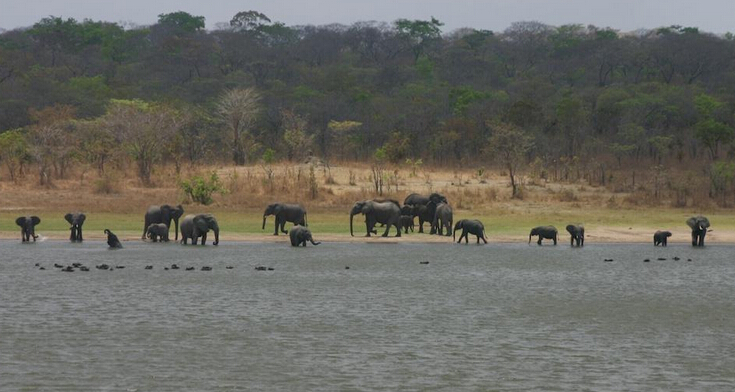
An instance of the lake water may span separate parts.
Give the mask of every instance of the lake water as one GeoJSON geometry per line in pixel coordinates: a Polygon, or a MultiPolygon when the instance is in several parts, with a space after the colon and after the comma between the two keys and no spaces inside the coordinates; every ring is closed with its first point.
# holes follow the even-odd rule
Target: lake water
{"type": "Polygon", "coordinates": [[[0,241],[0,391],[150,391],[311,390],[573,391],[733,391],[735,381],[735,247],[711,245],[699,250],[681,244],[658,249],[650,245],[589,244],[584,249],[520,244],[461,245],[449,244],[325,244],[295,249],[286,244],[223,243],[219,246],[187,247],[174,244],[126,243],[123,250],[108,250],[102,242],[75,244],[49,241],[34,244],[0,241]],[[61,272],[52,265],[79,262],[91,267],[90,272],[61,272]],[[104,263],[127,267],[111,271],[98,270],[93,266],[104,263]],[[256,271],[257,266],[273,267],[274,271],[256,271]],[[163,270],[174,262],[181,270],[163,270]]]}

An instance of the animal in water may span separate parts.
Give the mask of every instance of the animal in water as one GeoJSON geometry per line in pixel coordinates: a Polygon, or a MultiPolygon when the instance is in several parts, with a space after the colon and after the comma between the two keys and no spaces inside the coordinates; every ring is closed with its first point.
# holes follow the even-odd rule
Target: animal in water
{"type": "Polygon", "coordinates": [[[148,227],[152,224],[157,223],[162,223],[170,228],[173,219],[175,232],[175,241],[178,241],[179,219],[183,214],[184,210],[182,206],[178,205],[174,207],[169,205],[155,205],[149,207],[144,218],[144,227],[143,234],[141,238],[142,240],[146,239],[148,227]]]}
{"type": "Polygon", "coordinates": [[[162,223],[154,223],[149,226],[147,232],[147,237],[153,242],[159,242],[157,241],[165,242],[169,242],[169,227],[162,223]]]}
{"type": "Polygon", "coordinates": [[[401,213],[398,203],[390,201],[382,202],[378,202],[371,200],[357,201],[353,206],[350,212],[350,230],[351,236],[354,236],[353,229],[353,216],[357,214],[363,214],[365,218],[367,237],[369,237],[373,234],[378,234],[374,227],[377,223],[382,223],[386,225],[385,231],[381,236],[387,237],[391,226],[395,227],[397,237],[401,237],[401,230],[399,225],[401,213]]]}
{"type": "Polygon", "coordinates": [[[21,236],[22,242],[29,242],[31,239],[35,242],[38,237],[35,233],[35,226],[41,223],[40,217],[35,216],[23,216],[17,218],[15,222],[21,229],[21,236]]]}
{"type": "Polygon", "coordinates": [[[584,247],[585,230],[584,226],[580,224],[570,224],[565,227],[571,237],[571,247],[575,246],[575,241],[577,247],[584,247]]]}
{"type": "Polygon", "coordinates": [[[192,271],[196,268],[192,267],[186,267],[185,270],[188,271],[192,271]]]}
{"type": "Polygon", "coordinates": [[[148,270],[152,270],[153,268],[153,266],[152,265],[149,265],[145,266],[145,269],[148,270]]]}
{"type": "Polygon", "coordinates": [[[452,229],[453,217],[453,211],[450,205],[446,203],[439,203],[437,205],[432,224],[433,231],[439,235],[444,235],[444,229],[446,229],[446,236],[450,236],[450,233],[452,229]]]}
{"type": "Polygon", "coordinates": [[[263,215],[262,231],[265,229],[266,220],[268,216],[273,215],[275,216],[275,226],[273,235],[279,235],[279,229],[284,234],[288,233],[284,227],[287,221],[295,225],[308,226],[307,221],[307,212],[302,206],[295,204],[274,203],[267,206],[263,215]]]}
{"type": "Polygon", "coordinates": [[[201,271],[212,271],[212,267],[208,266],[203,266],[202,268],[201,266],[201,271]]]}
{"type": "Polygon", "coordinates": [[[82,227],[86,219],[86,215],[82,213],[78,212],[73,213],[69,213],[64,216],[64,219],[71,225],[70,230],[70,242],[83,242],[82,227]]]}
{"type": "Polygon", "coordinates": [[[191,214],[184,217],[181,222],[181,233],[182,237],[181,241],[183,244],[187,244],[187,240],[191,239],[193,245],[197,245],[198,240],[201,236],[201,245],[205,245],[207,237],[207,233],[211,230],[214,234],[215,239],[213,245],[219,245],[219,229],[217,220],[212,214],[205,214],[191,215],[191,214]]]}
{"type": "Polygon", "coordinates": [[[661,246],[666,247],[668,238],[672,236],[672,233],[669,231],[656,231],[654,234],[653,238],[654,246],[661,246]]]}
{"type": "Polygon", "coordinates": [[[529,245],[531,241],[531,237],[538,236],[537,244],[542,246],[542,239],[548,239],[553,240],[554,245],[557,245],[558,231],[554,226],[539,226],[532,229],[529,235],[529,245]]]}
{"type": "Polygon", "coordinates": [[[709,219],[701,215],[697,215],[689,218],[686,222],[691,229],[692,242],[692,246],[699,247],[704,247],[706,233],[711,230],[709,229],[710,225],[709,219]]]}
{"type": "Polygon", "coordinates": [[[457,243],[461,243],[462,238],[464,238],[466,243],[468,243],[468,235],[471,234],[475,235],[477,239],[477,244],[481,240],[486,244],[487,244],[484,225],[481,221],[472,219],[463,219],[456,222],[453,232],[453,239],[456,239],[456,231],[462,230],[460,237],[457,243]]]}
{"type": "Polygon", "coordinates": [[[117,236],[112,232],[109,229],[105,229],[103,233],[107,235],[107,243],[109,247],[109,248],[116,249],[122,248],[122,246],[117,236]]]}
{"type": "Polygon", "coordinates": [[[176,264],[172,264],[170,268],[173,270],[177,270],[181,268],[176,264]]]}
{"type": "Polygon", "coordinates": [[[289,233],[290,241],[291,245],[295,247],[302,246],[306,247],[307,241],[312,243],[314,245],[319,245],[321,242],[315,242],[312,235],[311,231],[307,228],[300,225],[297,225],[290,229],[289,233]]]}

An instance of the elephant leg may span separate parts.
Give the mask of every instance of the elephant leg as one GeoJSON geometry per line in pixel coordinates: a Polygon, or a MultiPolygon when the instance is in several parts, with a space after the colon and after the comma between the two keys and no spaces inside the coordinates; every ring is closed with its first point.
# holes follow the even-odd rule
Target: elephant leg
{"type": "Polygon", "coordinates": [[[423,228],[424,221],[420,216],[419,219],[419,228],[418,233],[424,233],[423,228]]]}
{"type": "Polygon", "coordinates": [[[277,236],[278,234],[279,220],[278,216],[276,214],[275,219],[275,224],[274,231],[273,235],[277,236]]]}
{"type": "MultiPolygon", "coordinates": [[[[385,230],[383,234],[380,236],[384,237],[387,237],[391,226],[390,224],[386,224],[385,226],[385,230]]],[[[400,235],[400,232],[399,233],[400,235]]]]}
{"type": "MultiPolygon", "coordinates": [[[[396,237],[401,237],[401,230],[398,222],[397,221],[394,225],[396,229],[397,233],[395,236],[396,237]]],[[[391,225],[387,225],[389,229],[390,226],[391,225]]]]}
{"type": "Polygon", "coordinates": [[[697,246],[697,235],[694,233],[692,233],[692,246],[697,246]]]}
{"type": "Polygon", "coordinates": [[[82,228],[80,225],[78,228],[77,235],[77,239],[79,242],[83,242],[82,232],[82,228]]]}
{"type": "Polygon", "coordinates": [[[542,245],[542,241],[543,237],[541,236],[539,236],[539,238],[537,242],[537,243],[540,247],[542,245]]]}
{"type": "Polygon", "coordinates": [[[285,229],[284,227],[287,221],[287,220],[283,219],[285,220],[282,220],[280,228],[282,233],[288,234],[288,233],[285,229]]]}
{"type": "Polygon", "coordinates": [[[207,237],[207,233],[203,233],[205,234],[202,234],[201,239],[202,237],[201,244],[201,245],[205,245],[205,244],[207,237]]]}
{"type": "Polygon", "coordinates": [[[480,236],[482,237],[480,237],[483,241],[486,245],[487,243],[487,242],[485,238],[485,234],[484,231],[481,231],[480,236]]]}
{"type": "Polygon", "coordinates": [[[555,236],[554,235],[553,240],[554,245],[557,245],[557,237],[555,236]]]}

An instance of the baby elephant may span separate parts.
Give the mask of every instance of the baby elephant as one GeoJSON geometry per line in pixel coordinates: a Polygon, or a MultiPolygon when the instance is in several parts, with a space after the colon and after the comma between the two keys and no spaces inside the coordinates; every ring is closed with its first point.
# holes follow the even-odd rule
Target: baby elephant
{"type": "Polygon", "coordinates": [[[532,236],[538,236],[537,244],[542,246],[542,239],[549,239],[553,240],[554,245],[557,245],[558,231],[554,226],[540,226],[532,229],[529,235],[529,244],[530,244],[532,236]]]}
{"type": "Polygon", "coordinates": [[[108,229],[105,229],[104,232],[107,236],[107,242],[109,247],[112,248],[122,248],[122,246],[117,236],[108,229]]]}
{"type": "Polygon", "coordinates": [[[468,234],[476,235],[478,244],[481,239],[486,244],[485,232],[484,225],[478,220],[472,220],[464,219],[457,222],[454,227],[453,238],[456,238],[456,231],[461,229],[462,231],[461,235],[457,243],[461,243],[462,238],[464,237],[466,243],[468,243],[468,234]]]}
{"type": "Polygon", "coordinates": [[[566,230],[568,231],[571,236],[571,245],[572,247],[576,244],[577,247],[584,247],[584,242],[585,230],[583,225],[575,225],[571,224],[566,226],[566,230]]]}
{"type": "Polygon", "coordinates": [[[168,234],[169,228],[163,223],[155,223],[148,226],[147,232],[147,237],[153,241],[151,242],[159,242],[157,241],[165,242],[169,242],[168,234]]]}
{"type": "Polygon", "coordinates": [[[658,245],[665,247],[667,246],[667,239],[673,235],[670,231],[656,231],[653,237],[654,242],[654,246],[660,246],[658,245]]]}
{"type": "Polygon", "coordinates": [[[292,246],[296,247],[301,246],[306,246],[306,242],[308,241],[315,245],[319,245],[321,242],[314,242],[311,232],[308,228],[298,225],[292,228],[289,232],[290,241],[292,246]]]}
{"type": "Polygon", "coordinates": [[[409,215],[401,215],[399,219],[399,227],[403,229],[405,234],[407,234],[409,229],[410,229],[412,233],[414,230],[414,221],[413,216],[409,215]]]}
{"type": "Polygon", "coordinates": [[[29,242],[32,237],[34,243],[38,237],[35,233],[35,226],[39,224],[41,220],[36,216],[26,216],[17,218],[15,222],[21,228],[21,232],[22,242],[29,242]]]}

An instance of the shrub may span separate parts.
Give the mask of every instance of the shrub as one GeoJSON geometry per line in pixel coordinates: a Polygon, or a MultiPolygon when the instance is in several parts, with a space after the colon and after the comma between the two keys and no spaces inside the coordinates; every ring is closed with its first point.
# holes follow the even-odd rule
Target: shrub
{"type": "Polygon", "coordinates": [[[105,172],[102,176],[94,181],[93,185],[93,189],[94,193],[99,194],[115,194],[120,193],[121,189],[120,180],[118,176],[109,172],[105,172]]]}
{"type": "Polygon", "coordinates": [[[199,204],[208,205],[213,202],[212,195],[216,192],[222,194],[227,193],[221,182],[217,174],[213,171],[210,175],[209,180],[200,176],[195,176],[187,180],[182,180],[180,183],[180,187],[190,200],[199,204]]]}

